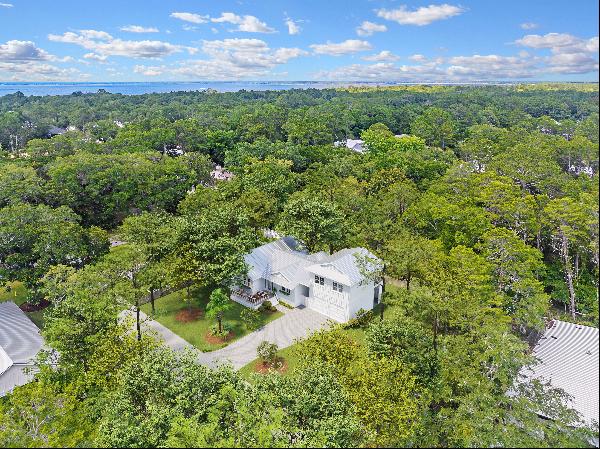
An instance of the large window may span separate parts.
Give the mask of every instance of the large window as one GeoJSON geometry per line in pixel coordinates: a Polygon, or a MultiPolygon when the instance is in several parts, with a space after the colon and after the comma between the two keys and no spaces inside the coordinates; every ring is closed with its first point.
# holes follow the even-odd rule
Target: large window
{"type": "Polygon", "coordinates": [[[343,292],[343,285],[334,281],[333,284],[333,289],[334,291],[343,292]]]}
{"type": "Polygon", "coordinates": [[[252,279],[248,277],[246,277],[243,282],[246,287],[252,288],[252,279]]]}
{"type": "Polygon", "coordinates": [[[315,284],[325,285],[324,284],[324,278],[317,275],[315,275],[315,284]]]}
{"type": "Polygon", "coordinates": [[[280,286],[280,292],[286,295],[290,295],[291,291],[290,289],[282,286],[281,288],[280,286]]]}

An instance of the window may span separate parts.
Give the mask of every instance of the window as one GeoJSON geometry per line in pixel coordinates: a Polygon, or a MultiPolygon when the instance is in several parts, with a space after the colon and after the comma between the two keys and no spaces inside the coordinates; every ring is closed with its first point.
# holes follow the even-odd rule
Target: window
{"type": "Polygon", "coordinates": [[[333,289],[334,291],[343,292],[343,285],[334,281],[333,284],[333,289]]]}
{"type": "Polygon", "coordinates": [[[244,285],[250,288],[252,288],[252,279],[248,277],[247,276],[244,280],[244,285]]]}
{"type": "Polygon", "coordinates": [[[324,278],[317,275],[315,275],[315,284],[325,285],[324,284],[324,278]]]}
{"type": "Polygon", "coordinates": [[[289,295],[291,292],[292,291],[288,288],[282,286],[280,289],[280,292],[286,295],[289,295]]]}

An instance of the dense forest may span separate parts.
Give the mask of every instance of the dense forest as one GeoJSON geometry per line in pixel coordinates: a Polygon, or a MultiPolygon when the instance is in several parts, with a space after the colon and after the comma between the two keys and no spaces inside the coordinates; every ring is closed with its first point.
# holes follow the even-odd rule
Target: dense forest
{"type": "Polygon", "coordinates": [[[20,93],[0,97],[0,286],[20,281],[26,289],[28,303],[45,305],[43,335],[51,351],[40,357],[38,379],[0,400],[0,446],[216,447],[407,446],[427,447],[520,446],[527,447],[586,446],[599,429],[590,429],[564,404],[564,393],[538,381],[519,381],[519,371],[533,362],[529,350],[552,317],[598,327],[598,287],[598,85],[539,85],[425,86],[221,93],[210,91],[128,96],[104,92],[28,98],[20,93]],[[135,335],[118,318],[120,312],[155,290],[179,284],[213,289],[244,272],[243,255],[264,240],[265,228],[301,239],[311,251],[366,247],[384,261],[378,274],[386,286],[379,309],[347,324],[319,333],[295,345],[300,365],[288,375],[254,375],[250,381],[228,367],[212,370],[198,365],[191,356],[171,352],[146,335],[135,335]],[[334,141],[363,138],[366,152],[355,152],[334,141]],[[210,174],[216,164],[236,175],[229,181],[215,181],[210,174]],[[110,250],[110,240],[128,242],[117,251],[110,250]],[[351,338],[355,331],[364,332],[364,341],[351,338]],[[68,131],[50,137],[55,126],[68,131]]]}

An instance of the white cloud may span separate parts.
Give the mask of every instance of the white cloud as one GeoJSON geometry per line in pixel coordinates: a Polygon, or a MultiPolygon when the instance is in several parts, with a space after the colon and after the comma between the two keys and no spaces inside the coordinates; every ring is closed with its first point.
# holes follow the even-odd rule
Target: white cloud
{"type": "Polygon", "coordinates": [[[10,40],[4,44],[0,44],[0,61],[14,62],[33,61],[42,61],[55,60],[56,58],[44,50],[36,46],[34,42],[28,41],[10,40]]]}
{"type": "Polygon", "coordinates": [[[565,33],[549,33],[545,35],[527,35],[515,42],[516,44],[527,47],[537,49],[549,49],[552,55],[545,59],[549,70],[553,73],[574,74],[598,72],[598,36],[588,39],[584,39],[565,33]]]}
{"type": "Polygon", "coordinates": [[[376,62],[393,61],[400,59],[399,57],[388,50],[384,50],[380,52],[379,53],[362,57],[363,60],[368,61],[376,62]]]}
{"type": "Polygon", "coordinates": [[[219,18],[211,18],[211,21],[215,23],[231,23],[239,26],[234,31],[248,32],[263,33],[274,33],[276,30],[270,27],[264,22],[260,21],[257,17],[249,15],[240,16],[230,12],[223,12],[219,18]]]}
{"type": "Polygon", "coordinates": [[[152,67],[140,65],[136,65],[135,67],[134,65],[134,73],[143,74],[141,75],[148,76],[158,76],[164,73],[165,69],[165,66],[158,66],[152,67]]]}
{"type": "Polygon", "coordinates": [[[447,4],[440,5],[432,5],[421,7],[413,11],[408,10],[405,4],[394,10],[380,9],[376,11],[378,16],[387,20],[394,21],[402,25],[410,25],[423,26],[440,20],[444,20],[460,14],[464,12],[463,8],[458,6],[447,4]]]}
{"type": "Polygon", "coordinates": [[[187,47],[171,44],[167,42],[152,40],[144,40],[138,41],[115,39],[109,34],[103,31],[91,30],[81,30],[77,33],[73,32],[67,32],[61,35],[48,34],[48,39],[55,42],[69,43],[78,45],[100,56],[122,56],[134,58],[158,58],[166,56],[186,50],[191,54],[197,53],[197,49],[192,47],[187,47]]]}
{"type": "Polygon", "coordinates": [[[199,79],[198,78],[218,80],[251,79],[276,76],[281,74],[274,73],[273,69],[293,59],[308,54],[304,50],[297,48],[285,48],[271,49],[265,41],[258,39],[244,39],[236,38],[220,40],[203,41],[202,50],[210,58],[204,59],[182,61],[175,65],[169,66],[136,66],[134,72],[150,76],[162,76],[174,79],[185,78],[199,79]]]}
{"type": "Polygon", "coordinates": [[[129,25],[120,28],[122,32],[123,31],[137,33],[155,33],[159,32],[158,28],[154,27],[145,27],[137,25],[129,25]]]}
{"type": "Polygon", "coordinates": [[[197,14],[186,12],[174,12],[170,14],[170,17],[178,19],[184,21],[197,24],[207,23],[210,16],[204,16],[197,14]]]}
{"type": "Polygon", "coordinates": [[[424,62],[428,59],[423,55],[421,54],[414,54],[410,56],[409,59],[410,60],[414,62],[424,62]]]}
{"type": "Polygon", "coordinates": [[[383,24],[379,24],[368,21],[363,21],[361,25],[355,29],[359,36],[370,36],[376,32],[383,32],[387,31],[387,27],[383,24]]]}
{"type": "Polygon", "coordinates": [[[288,28],[288,33],[291,35],[296,35],[300,33],[301,32],[301,28],[295,21],[288,17],[285,19],[285,23],[288,28]]]}
{"type": "Polygon", "coordinates": [[[533,29],[538,28],[539,25],[536,23],[530,22],[527,22],[520,24],[520,27],[525,30],[529,30],[533,29]]]}
{"type": "Polygon", "coordinates": [[[106,55],[100,55],[93,53],[87,53],[83,56],[86,60],[90,60],[98,62],[102,62],[106,61],[107,57],[106,55]]]}
{"type": "Polygon", "coordinates": [[[512,56],[502,56],[491,54],[493,55],[482,55],[462,56],[452,57],[448,59],[449,66],[447,72],[451,77],[488,80],[486,79],[505,79],[528,78],[537,73],[537,62],[536,58],[523,58],[512,56]]]}
{"type": "Polygon", "coordinates": [[[15,5],[8,3],[0,3],[0,7],[11,8],[15,5]]]}
{"type": "Polygon", "coordinates": [[[336,56],[370,50],[372,47],[370,43],[366,41],[353,39],[349,39],[340,43],[334,43],[328,42],[324,44],[314,44],[310,45],[316,54],[324,54],[336,56]]]}
{"type": "Polygon", "coordinates": [[[598,53],[598,35],[589,39],[582,39],[567,33],[549,33],[545,35],[527,35],[514,42],[519,45],[537,49],[550,49],[555,53],[572,53],[581,52],[598,53]]]}

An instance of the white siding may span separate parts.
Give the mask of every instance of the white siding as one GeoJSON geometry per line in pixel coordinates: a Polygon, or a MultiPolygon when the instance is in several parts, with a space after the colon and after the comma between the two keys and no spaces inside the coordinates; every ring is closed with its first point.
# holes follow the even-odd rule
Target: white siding
{"type": "Polygon", "coordinates": [[[350,319],[354,318],[360,309],[371,310],[374,304],[374,289],[375,287],[373,282],[369,282],[364,285],[357,284],[350,289],[349,318],[350,319]]]}
{"type": "Polygon", "coordinates": [[[347,291],[342,292],[334,291],[332,287],[332,281],[325,278],[325,285],[322,285],[313,283],[310,287],[310,296],[306,302],[307,307],[312,309],[339,322],[344,322],[348,320],[348,300],[349,296],[347,291]]]}

